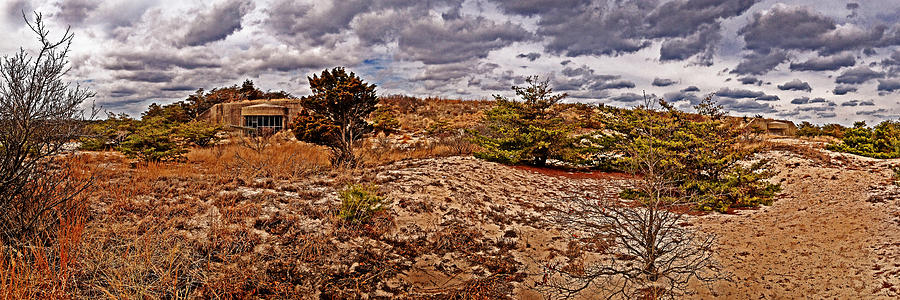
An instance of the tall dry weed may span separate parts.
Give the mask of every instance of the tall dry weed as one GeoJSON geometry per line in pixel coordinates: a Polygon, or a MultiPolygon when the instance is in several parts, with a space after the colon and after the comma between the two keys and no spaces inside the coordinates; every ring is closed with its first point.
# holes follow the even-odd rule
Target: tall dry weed
{"type": "Polygon", "coordinates": [[[77,270],[79,253],[87,215],[84,196],[82,195],[72,202],[74,206],[66,209],[65,213],[58,214],[58,221],[55,234],[51,237],[36,238],[37,241],[50,241],[50,244],[43,244],[33,243],[25,247],[15,247],[0,245],[0,299],[6,299],[69,298],[75,287],[75,277],[77,270]]]}

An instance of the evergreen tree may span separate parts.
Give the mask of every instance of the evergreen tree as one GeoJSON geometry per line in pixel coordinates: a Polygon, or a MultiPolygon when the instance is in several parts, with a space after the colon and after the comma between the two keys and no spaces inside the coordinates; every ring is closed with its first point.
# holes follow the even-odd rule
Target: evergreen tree
{"type": "Polygon", "coordinates": [[[573,161],[576,156],[573,147],[574,140],[571,136],[574,128],[566,123],[561,114],[561,107],[557,104],[568,95],[564,94],[553,94],[548,81],[540,81],[537,76],[526,78],[527,87],[514,86],[513,89],[521,101],[511,100],[495,94],[496,106],[484,112],[484,121],[487,126],[486,132],[473,132],[474,140],[482,149],[474,155],[483,159],[509,164],[525,164],[544,166],[551,159],[568,162],[573,161]]]}
{"type": "Polygon", "coordinates": [[[314,75],[308,78],[313,94],[301,99],[301,104],[304,109],[292,122],[291,128],[298,140],[304,141],[328,147],[331,151],[333,165],[357,166],[358,159],[354,152],[358,141],[373,130],[373,126],[366,119],[376,108],[378,101],[374,84],[368,84],[352,72],[348,74],[341,66],[330,70],[325,70],[319,75],[314,75]]]}

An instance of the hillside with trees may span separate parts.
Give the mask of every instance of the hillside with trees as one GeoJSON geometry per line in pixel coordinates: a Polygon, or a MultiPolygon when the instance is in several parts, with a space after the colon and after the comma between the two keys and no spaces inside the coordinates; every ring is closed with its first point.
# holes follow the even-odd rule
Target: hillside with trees
{"type": "Polygon", "coordinates": [[[555,92],[551,82],[535,75],[509,89],[515,97],[494,96],[493,100],[429,98],[381,94],[373,79],[340,66],[308,74],[307,96],[259,90],[250,79],[239,85],[197,91],[178,102],[151,105],[137,118],[109,111],[103,120],[80,108],[95,94],[65,81],[71,35],[51,40],[38,14],[32,25],[42,46],[36,57],[25,50],[0,60],[0,269],[0,296],[4,299],[112,298],[117,299],[550,299],[791,298],[897,298],[900,284],[900,122],[887,120],[872,127],[861,121],[850,127],[801,123],[796,136],[777,135],[745,125],[758,118],[733,118],[711,95],[686,110],[653,95],[631,108],[564,102],[568,94],[555,92]],[[293,98],[303,106],[282,132],[231,130],[198,117],[217,104],[252,100],[293,98]]]}

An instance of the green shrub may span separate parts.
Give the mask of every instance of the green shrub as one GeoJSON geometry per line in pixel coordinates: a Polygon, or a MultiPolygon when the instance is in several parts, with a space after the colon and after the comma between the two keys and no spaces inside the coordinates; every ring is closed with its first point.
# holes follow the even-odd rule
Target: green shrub
{"type": "Polygon", "coordinates": [[[135,129],[139,121],[133,119],[125,114],[116,115],[109,113],[106,120],[89,124],[85,129],[85,136],[78,139],[81,142],[80,149],[88,151],[98,151],[116,149],[135,129]]]}
{"type": "Polygon", "coordinates": [[[379,106],[372,114],[371,120],[373,126],[374,132],[379,133],[384,133],[385,135],[389,135],[397,132],[400,128],[400,123],[396,118],[396,114],[390,107],[384,106],[379,106]]]}
{"type": "Polygon", "coordinates": [[[175,134],[186,143],[195,145],[201,147],[205,147],[216,143],[219,139],[218,135],[223,129],[220,125],[207,122],[194,120],[189,122],[178,125],[174,130],[175,134]]]}
{"type": "Polygon", "coordinates": [[[881,123],[872,128],[867,127],[865,122],[856,122],[853,128],[846,130],[841,141],[827,146],[829,150],[848,153],[875,158],[889,159],[894,158],[900,158],[900,122],[887,120],[881,123]]]}
{"type": "Polygon", "coordinates": [[[482,149],[474,155],[482,159],[508,164],[525,164],[544,166],[549,159],[569,163],[576,163],[580,161],[580,153],[575,146],[577,139],[573,137],[574,127],[561,116],[562,108],[558,103],[568,95],[564,94],[553,94],[548,81],[538,81],[538,77],[530,77],[526,80],[528,87],[512,87],[516,94],[521,97],[522,101],[511,100],[501,96],[496,96],[496,106],[484,112],[484,121],[487,129],[482,132],[472,131],[473,141],[482,149]]]}
{"type": "Polygon", "coordinates": [[[130,158],[137,158],[148,162],[179,161],[184,160],[184,156],[187,151],[174,134],[174,127],[161,117],[144,119],[131,135],[123,142],[119,145],[118,150],[130,158]]]}
{"type": "Polygon", "coordinates": [[[339,196],[341,204],[338,215],[343,221],[352,224],[361,224],[368,223],[376,213],[383,210],[388,203],[381,197],[376,194],[374,187],[370,186],[354,185],[349,185],[344,190],[340,191],[339,196]]]}
{"type": "MultiPolygon", "coordinates": [[[[743,162],[749,160],[754,151],[741,145],[749,137],[748,131],[728,124],[721,109],[710,99],[706,99],[698,110],[701,114],[688,114],[677,110],[664,101],[660,101],[665,110],[657,111],[644,108],[626,109],[605,107],[607,135],[608,147],[604,149],[607,159],[604,163],[617,170],[639,173],[644,176],[656,176],[673,185],[678,191],[675,197],[691,199],[700,209],[724,212],[732,207],[753,206],[770,203],[780,187],[765,180],[772,176],[767,170],[765,161],[745,166],[743,162]],[[647,170],[648,162],[652,162],[652,170],[647,170]]],[[[631,191],[621,194],[625,198],[637,199],[642,196],[631,191]]]]}

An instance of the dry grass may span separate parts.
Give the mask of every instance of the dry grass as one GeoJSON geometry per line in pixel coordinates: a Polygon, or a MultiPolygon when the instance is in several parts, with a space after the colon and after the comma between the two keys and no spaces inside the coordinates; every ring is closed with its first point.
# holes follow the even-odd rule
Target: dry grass
{"type": "MultiPolygon", "coordinates": [[[[39,242],[26,247],[10,247],[0,244],[0,298],[9,299],[66,298],[76,286],[75,278],[79,263],[78,258],[80,253],[87,212],[85,193],[76,197],[73,203],[74,207],[55,208],[66,213],[57,214],[59,219],[55,227],[56,231],[55,236],[34,239],[38,241],[52,241],[50,245],[43,245],[39,242]]],[[[76,177],[88,175],[84,173],[74,173],[76,177]]]]}
{"type": "Polygon", "coordinates": [[[832,157],[822,150],[825,147],[817,144],[809,144],[791,143],[779,142],[770,142],[765,149],[768,150],[777,150],[790,152],[811,160],[821,165],[826,166],[832,165],[832,157]]]}
{"type": "Polygon", "coordinates": [[[473,127],[481,120],[483,111],[494,105],[494,100],[469,100],[434,98],[427,98],[423,99],[405,96],[395,95],[391,96],[379,97],[383,104],[387,105],[399,113],[397,119],[401,125],[401,129],[406,132],[416,132],[425,130],[440,122],[448,124],[451,129],[460,129],[473,127]]]}
{"type": "MultiPolygon", "coordinates": [[[[389,286],[388,282],[409,267],[404,262],[423,254],[443,250],[442,240],[425,243],[406,244],[384,237],[395,227],[393,213],[388,210],[378,213],[370,223],[354,226],[343,224],[335,215],[339,202],[333,194],[346,184],[370,181],[368,170],[332,170],[326,148],[281,138],[274,138],[250,147],[245,143],[236,142],[205,148],[191,149],[184,163],[141,163],[130,160],[116,152],[83,152],[70,158],[80,175],[95,177],[96,188],[79,202],[83,207],[64,219],[55,243],[44,248],[8,249],[0,253],[0,297],[5,299],[46,298],[182,299],[189,298],[356,298],[362,293],[373,293],[377,290],[403,295],[410,294],[409,285],[389,286]],[[394,248],[371,248],[372,243],[398,245],[394,248]]],[[[440,100],[426,101],[401,117],[404,127],[416,131],[416,143],[393,136],[391,140],[370,139],[360,150],[367,167],[385,165],[399,160],[471,154],[473,147],[463,134],[443,132],[439,134],[422,133],[428,126],[440,121],[452,128],[463,128],[480,119],[480,111],[493,103],[486,101],[440,100]]],[[[496,280],[472,281],[467,291],[455,295],[476,295],[496,280]]],[[[480,254],[477,261],[493,261],[480,254]]]]}
{"type": "Polygon", "coordinates": [[[416,142],[412,144],[408,144],[404,147],[398,147],[389,141],[367,141],[361,148],[360,155],[367,166],[375,166],[388,164],[408,159],[414,159],[468,155],[472,154],[476,146],[471,143],[465,135],[461,134],[455,134],[436,137],[416,142]]]}
{"type": "Polygon", "coordinates": [[[260,178],[269,178],[281,180],[295,180],[309,175],[327,170],[330,165],[327,152],[324,148],[300,142],[286,141],[288,142],[275,142],[259,151],[236,144],[219,145],[209,148],[202,148],[194,149],[187,155],[189,161],[197,164],[210,174],[217,174],[233,180],[244,180],[260,178]]]}

